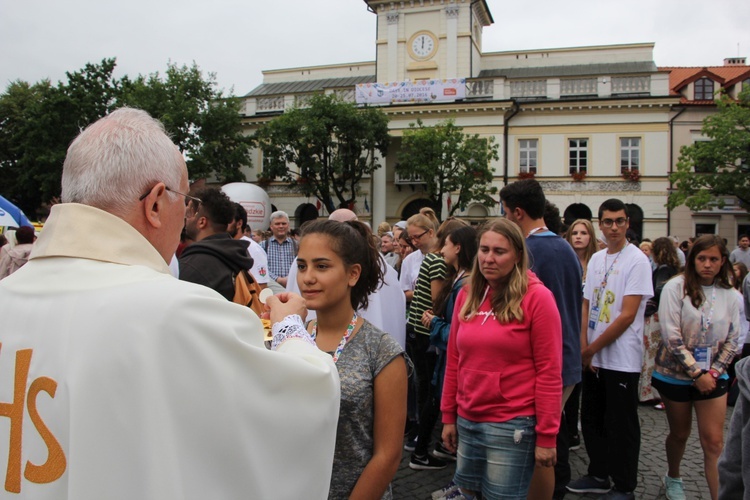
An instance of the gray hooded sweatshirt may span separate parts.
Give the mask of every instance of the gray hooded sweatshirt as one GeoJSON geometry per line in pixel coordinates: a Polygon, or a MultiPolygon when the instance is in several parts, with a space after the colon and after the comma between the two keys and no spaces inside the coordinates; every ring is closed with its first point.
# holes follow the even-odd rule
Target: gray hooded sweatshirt
{"type": "Polygon", "coordinates": [[[739,396],[735,405],[724,449],[718,463],[719,473],[719,500],[750,500],[750,363],[749,358],[744,358],[737,363],[735,368],[739,390],[739,396]]]}

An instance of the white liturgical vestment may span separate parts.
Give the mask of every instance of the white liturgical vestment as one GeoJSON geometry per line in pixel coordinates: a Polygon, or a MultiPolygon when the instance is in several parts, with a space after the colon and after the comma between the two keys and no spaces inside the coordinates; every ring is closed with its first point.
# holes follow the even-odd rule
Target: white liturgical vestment
{"type": "Polygon", "coordinates": [[[0,283],[0,474],[0,498],[67,499],[277,499],[327,498],[339,408],[339,380],[331,356],[298,339],[290,338],[273,353],[264,347],[262,323],[250,309],[231,303],[209,288],[172,278],[166,263],[150,243],[125,221],[97,209],[73,203],[54,206],[27,265],[0,283]]]}

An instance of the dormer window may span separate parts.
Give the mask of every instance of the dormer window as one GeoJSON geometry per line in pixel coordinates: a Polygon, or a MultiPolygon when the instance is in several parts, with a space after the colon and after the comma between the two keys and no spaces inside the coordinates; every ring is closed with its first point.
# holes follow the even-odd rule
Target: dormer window
{"type": "Polygon", "coordinates": [[[714,81],[706,77],[703,77],[696,81],[694,85],[694,100],[714,100],[714,81]]]}

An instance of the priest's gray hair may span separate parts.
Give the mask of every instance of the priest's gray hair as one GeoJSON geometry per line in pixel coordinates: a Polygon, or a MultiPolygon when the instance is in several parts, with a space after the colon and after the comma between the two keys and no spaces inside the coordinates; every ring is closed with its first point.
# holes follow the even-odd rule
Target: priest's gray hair
{"type": "MultiPolygon", "coordinates": [[[[143,110],[124,107],[117,110],[91,124],[79,134],[69,147],[63,167],[62,182],[62,201],[66,203],[79,203],[89,205],[123,217],[138,203],[139,197],[154,187],[158,182],[162,182],[170,189],[179,190],[183,174],[184,161],[178,149],[167,135],[163,125],[143,110]]],[[[180,196],[168,191],[169,196],[180,196]]]]}

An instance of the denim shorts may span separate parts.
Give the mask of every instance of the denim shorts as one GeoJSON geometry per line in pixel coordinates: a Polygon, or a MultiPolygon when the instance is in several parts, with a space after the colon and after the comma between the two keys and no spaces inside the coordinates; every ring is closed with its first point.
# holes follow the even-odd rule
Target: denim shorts
{"type": "Polygon", "coordinates": [[[458,439],[457,464],[454,481],[459,487],[476,492],[481,492],[483,499],[489,500],[502,499],[525,499],[527,494],[535,462],[535,417],[518,417],[503,423],[477,423],[458,417],[457,424],[458,439]]]}

